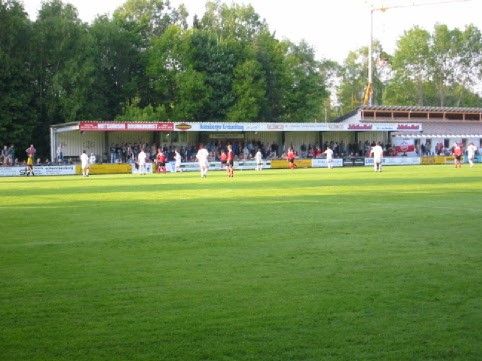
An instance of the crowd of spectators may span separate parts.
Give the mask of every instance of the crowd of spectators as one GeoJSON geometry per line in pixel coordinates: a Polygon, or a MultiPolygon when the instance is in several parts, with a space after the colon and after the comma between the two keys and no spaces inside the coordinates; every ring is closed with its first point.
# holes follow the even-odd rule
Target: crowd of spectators
{"type": "MultiPolygon", "coordinates": [[[[176,148],[179,152],[183,162],[190,162],[195,161],[195,156],[199,148],[199,144],[195,144],[184,146],[179,146],[163,144],[163,145],[139,143],[126,143],[122,144],[110,144],[108,163],[135,163],[137,156],[141,149],[145,151],[148,161],[154,161],[157,153],[160,148],[167,156],[169,161],[174,160],[176,148]]],[[[221,153],[227,151],[227,145],[230,144],[237,160],[249,160],[254,159],[256,153],[259,149],[263,158],[268,160],[284,158],[288,148],[286,144],[281,146],[275,142],[267,145],[259,141],[254,140],[249,142],[239,141],[221,141],[210,141],[204,145],[210,154],[210,159],[218,161],[221,153]]],[[[342,157],[369,156],[370,150],[375,144],[375,142],[355,142],[346,144],[343,142],[328,141],[321,144],[302,144],[296,147],[292,144],[288,145],[295,150],[297,158],[316,158],[321,157],[323,152],[329,147],[333,150],[335,157],[342,157]]],[[[381,144],[387,155],[391,155],[392,149],[391,144],[381,144]]]]}
{"type": "MultiPolygon", "coordinates": [[[[153,161],[159,149],[163,151],[167,156],[169,160],[174,160],[176,148],[181,156],[183,162],[190,162],[195,161],[196,154],[199,148],[199,144],[195,144],[183,146],[167,145],[168,144],[158,145],[155,143],[151,144],[135,143],[126,143],[122,144],[110,144],[108,163],[134,163],[141,149],[144,149],[148,160],[153,161]]],[[[218,160],[221,152],[227,150],[227,145],[231,143],[234,153],[238,159],[252,159],[259,148],[263,152],[263,156],[269,158],[277,158],[278,146],[274,144],[267,148],[260,141],[246,143],[242,142],[228,142],[220,141],[218,142],[210,142],[204,145],[210,154],[211,159],[218,160]]]]}
{"type": "Polygon", "coordinates": [[[1,151],[0,156],[0,165],[5,166],[14,166],[19,164],[19,163],[16,152],[15,146],[12,143],[10,146],[4,145],[1,151]]]}

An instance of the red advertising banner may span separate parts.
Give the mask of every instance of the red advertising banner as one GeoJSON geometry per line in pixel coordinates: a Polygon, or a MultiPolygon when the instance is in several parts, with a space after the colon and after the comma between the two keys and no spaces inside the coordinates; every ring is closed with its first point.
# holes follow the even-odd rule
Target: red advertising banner
{"type": "Polygon", "coordinates": [[[174,131],[174,123],[166,122],[79,122],[79,130],[82,131],[147,131],[174,131]]]}

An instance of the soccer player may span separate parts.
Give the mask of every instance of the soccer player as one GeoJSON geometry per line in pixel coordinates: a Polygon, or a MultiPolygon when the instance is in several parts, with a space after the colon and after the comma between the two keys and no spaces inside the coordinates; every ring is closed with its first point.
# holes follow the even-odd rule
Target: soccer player
{"type": "Polygon", "coordinates": [[[296,155],[294,149],[290,147],[288,150],[287,157],[289,164],[290,169],[294,171],[295,165],[296,167],[295,160],[296,155]]]}
{"type": "Polygon", "coordinates": [[[255,155],[256,167],[256,171],[262,171],[263,167],[263,163],[262,154],[260,150],[261,149],[258,149],[255,155]]]}
{"type": "Polygon", "coordinates": [[[178,150],[179,149],[175,149],[175,157],[174,155],[175,163],[175,172],[182,172],[181,165],[182,161],[182,157],[178,150]]]}
{"type": "Polygon", "coordinates": [[[460,146],[456,143],[455,143],[453,148],[454,164],[455,168],[461,168],[461,161],[463,153],[463,152],[460,146]]]}
{"type": "Polygon", "coordinates": [[[158,152],[156,156],[157,170],[158,173],[163,172],[163,174],[165,174],[167,170],[166,169],[166,164],[167,158],[163,151],[160,149],[158,149],[158,152]]]}
{"type": "Polygon", "coordinates": [[[202,178],[207,177],[208,168],[209,166],[208,162],[209,152],[205,149],[203,144],[201,144],[199,149],[196,155],[196,158],[199,163],[201,175],[202,178]]]}
{"type": "Polygon", "coordinates": [[[468,147],[467,148],[467,153],[468,161],[470,165],[470,167],[473,167],[474,163],[475,153],[477,150],[476,145],[475,147],[474,143],[470,143],[468,147]]]}
{"type": "Polygon", "coordinates": [[[333,169],[333,151],[328,145],[326,149],[323,153],[320,154],[325,154],[326,156],[327,165],[329,169],[333,169]]]}
{"type": "Polygon", "coordinates": [[[147,157],[145,151],[144,153],[144,148],[142,148],[138,155],[138,162],[139,170],[139,174],[144,175],[146,175],[146,159],[147,157]]]}
{"type": "Polygon", "coordinates": [[[383,149],[380,144],[380,142],[379,142],[371,149],[370,154],[371,156],[373,153],[374,163],[374,171],[377,172],[381,172],[382,170],[383,149]]]}
{"type": "Polygon", "coordinates": [[[81,164],[82,174],[84,177],[88,177],[89,176],[90,166],[90,162],[89,157],[84,149],[82,153],[80,156],[81,164]]]}
{"type": "Polygon", "coordinates": [[[227,155],[225,151],[223,150],[220,155],[221,169],[226,168],[226,172],[227,170],[227,155]]]}
{"type": "Polygon", "coordinates": [[[31,155],[29,155],[27,161],[27,169],[26,176],[29,176],[31,173],[33,177],[34,176],[33,163],[33,156],[31,155]]]}
{"type": "Polygon", "coordinates": [[[231,145],[228,145],[227,148],[227,163],[226,161],[227,167],[228,177],[234,177],[234,153],[231,145]]]}

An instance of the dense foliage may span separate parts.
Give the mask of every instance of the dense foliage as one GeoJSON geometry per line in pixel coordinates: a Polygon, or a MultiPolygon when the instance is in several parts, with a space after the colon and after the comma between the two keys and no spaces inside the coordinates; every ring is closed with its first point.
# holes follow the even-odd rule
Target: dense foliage
{"type": "MultiPolygon", "coordinates": [[[[0,144],[14,143],[20,147],[34,141],[42,153],[48,149],[49,125],[80,120],[116,120],[228,121],[245,122],[268,121],[327,121],[359,105],[366,85],[367,48],[350,53],[343,65],[325,59],[317,61],[313,48],[303,41],[297,44],[286,40],[279,40],[252,6],[208,1],[202,18],[194,17],[191,26],[185,6],[173,8],[167,0],[128,0],[110,16],[100,16],[91,24],[83,23],[72,5],[56,0],[45,1],[35,20],[30,20],[20,0],[4,0],[0,5],[0,144]]],[[[400,104],[480,106],[481,98],[476,92],[482,78],[481,33],[475,26],[468,26],[464,31],[439,25],[433,34],[416,27],[401,36],[394,55],[385,54],[379,43],[375,44],[374,58],[387,60],[383,66],[376,62],[374,99],[377,104],[400,104]]]]}

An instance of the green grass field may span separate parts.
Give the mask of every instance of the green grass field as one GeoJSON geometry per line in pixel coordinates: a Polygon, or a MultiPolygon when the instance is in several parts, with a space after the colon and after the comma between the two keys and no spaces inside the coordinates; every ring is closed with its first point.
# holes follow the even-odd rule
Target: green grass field
{"type": "Polygon", "coordinates": [[[223,172],[212,172],[204,179],[197,173],[137,176],[124,175],[0,178],[0,360],[312,360],[480,360],[482,356],[482,166],[464,167],[458,170],[450,166],[385,167],[383,173],[374,173],[371,168],[273,170],[236,172],[233,180],[223,172]]]}

